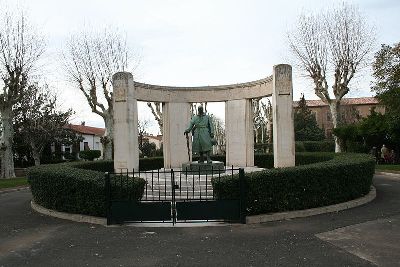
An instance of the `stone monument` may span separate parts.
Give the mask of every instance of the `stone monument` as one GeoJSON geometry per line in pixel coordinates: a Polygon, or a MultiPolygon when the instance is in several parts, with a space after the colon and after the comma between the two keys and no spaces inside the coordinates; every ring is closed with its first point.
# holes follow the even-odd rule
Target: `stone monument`
{"type": "Polygon", "coordinates": [[[179,168],[184,163],[191,162],[191,154],[187,155],[187,147],[191,145],[191,132],[187,133],[190,138],[186,139],[181,135],[187,128],[187,122],[191,119],[190,107],[191,103],[208,102],[225,102],[226,166],[249,167],[254,166],[254,145],[252,107],[252,99],[272,96],[273,114],[274,167],[286,167],[295,166],[295,148],[293,122],[293,96],[292,69],[290,65],[281,64],[273,67],[273,72],[271,76],[262,79],[244,83],[214,86],[182,87],[155,85],[137,82],[133,80],[132,74],[124,72],[116,73],[113,77],[114,103],[114,168],[116,172],[135,169],[139,167],[139,151],[137,138],[138,134],[137,125],[137,101],[152,102],[162,102],[163,122],[163,144],[164,168],[179,168]]]}

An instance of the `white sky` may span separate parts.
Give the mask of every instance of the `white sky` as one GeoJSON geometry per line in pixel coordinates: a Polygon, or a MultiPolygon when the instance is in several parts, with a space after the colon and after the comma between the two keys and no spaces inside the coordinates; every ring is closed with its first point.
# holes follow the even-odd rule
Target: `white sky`
{"type": "MultiPolygon", "coordinates": [[[[134,74],[136,81],[154,84],[182,86],[213,85],[244,82],[259,79],[271,75],[273,65],[284,63],[292,64],[293,60],[288,48],[286,34],[294,26],[300,12],[317,12],[322,9],[331,7],[342,1],[310,0],[283,0],[277,1],[255,0],[202,0],[198,1],[186,0],[115,0],[111,1],[99,0],[71,0],[65,1],[43,0],[20,1],[0,0],[0,8],[11,7],[17,3],[27,11],[31,21],[47,38],[47,50],[45,60],[45,78],[61,96],[64,108],[72,107],[76,112],[74,122],[86,121],[87,125],[103,127],[104,123],[98,115],[92,114],[82,94],[66,82],[66,78],[60,67],[60,56],[71,33],[76,33],[88,26],[99,30],[109,26],[117,28],[127,36],[128,43],[134,54],[140,58],[140,63],[134,74]]],[[[357,4],[369,22],[377,28],[376,51],[381,43],[393,44],[400,41],[400,30],[399,26],[400,0],[359,0],[351,2],[357,4]]],[[[352,85],[353,92],[350,96],[372,96],[369,87],[371,79],[370,70],[366,69],[352,85]]],[[[301,78],[299,72],[294,68],[294,99],[298,99],[301,93],[305,93],[307,99],[316,99],[310,83],[301,78]]],[[[223,118],[225,109],[222,104],[209,105],[209,111],[223,118]]],[[[152,115],[147,107],[140,105],[139,117],[143,119],[151,119],[152,115]]],[[[157,127],[154,121],[151,131],[156,133],[157,127]]]]}

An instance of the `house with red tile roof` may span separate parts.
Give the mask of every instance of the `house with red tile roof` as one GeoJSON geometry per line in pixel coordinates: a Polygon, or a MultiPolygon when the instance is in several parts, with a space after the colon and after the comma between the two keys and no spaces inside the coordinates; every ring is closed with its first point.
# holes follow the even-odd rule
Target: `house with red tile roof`
{"type": "Polygon", "coordinates": [[[157,135],[145,134],[144,136],[143,134],[143,139],[146,140],[148,140],[149,143],[154,143],[156,145],[156,149],[160,149],[162,144],[162,135],[157,135]]]}
{"type": "MultiPolygon", "coordinates": [[[[341,103],[340,112],[340,119],[346,123],[353,123],[359,120],[364,117],[368,116],[373,108],[375,108],[375,112],[384,113],[385,109],[383,105],[380,105],[379,101],[374,97],[361,97],[359,98],[343,98],[341,103]]],[[[325,137],[331,137],[332,133],[333,125],[331,115],[329,111],[329,106],[320,100],[306,100],[307,107],[315,114],[317,122],[319,127],[325,130],[325,137]]],[[[299,101],[294,101],[294,109],[298,106],[299,101]]]]}
{"type": "Polygon", "coordinates": [[[75,152],[77,152],[87,150],[100,150],[103,154],[103,150],[102,145],[100,139],[105,133],[105,129],[96,127],[86,126],[84,122],[83,123],[79,125],[71,124],[66,125],[65,127],[70,129],[82,136],[83,140],[80,143],[78,148],[78,146],[73,148],[72,146],[62,146],[62,152],[69,152],[71,153],[73,149],[80,150],[75,152]]]}

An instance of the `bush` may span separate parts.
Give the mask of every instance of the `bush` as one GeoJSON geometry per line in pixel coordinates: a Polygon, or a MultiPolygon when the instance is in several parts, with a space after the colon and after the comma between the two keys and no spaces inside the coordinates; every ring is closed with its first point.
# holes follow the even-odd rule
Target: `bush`
{"type": "MultiPolygon", "coordinates": [[[[105,182],[104,171],[113,168],[112,162],[108,161],[100,162],[84,162],[63,164],[51,165],[43,165],[36,167],[28,168],[28,179],[35,202],[47,208],[65,212],[83,214],[95,216],[105,216],[106,211],[105,190],[105,182]]],[[[140,178],[125,178],[125,181],[132,183],[129,189],[122,187],[120,183],[111,182],[112,186],[112,192],[119,192],[120,196],[130,197],[132,199],[140,199],[143,195],[145,184],[145,180],[140,178]]],[[[112,179],[119,179],[119,177],[112,177],[112,179]]]]}
{"type": "MultiPolygon", "coordinates": [[[[86,169],[96,171],[103,172],[101,173],[108,172],[113,172],[114,170],[114,163],[113,161],[109,161],[99,160],[100,161],[84,162],[78,162],[70,163],[70,165],[76,168],[82,169],[86,169]]],[[[140,158],[139,161],[139,169],[140,171],[144,171],[163,168],[164,164],[163,158],[161,157],[156,157],[152,158],[140,158]]],[[[130,170],[131,172],[134,170],[130,170]]]]}
{"type": "Polygon", "coordinates": [[[79,152],[79,157],[83,159],[90,160],[88,161],[93,161],[95,159],[100,157],[101,155],[101,151],[99,150],[84,150],[79,152]]]}
{"type": "Polygon", "coordinates": [[[114,162],[112,161],[99,160],[97,161],[89,161],[91,162],[84,161],[72,162],[68,164],[69,166],[80,169],[90,170],[103,173],[103,174],[106,172],[113,172],[114,170],[114,162]]]}
{"type": "MultiPolygon", "coordinates": [[[[338,154],[332,159],[327,161],[296,167],[273,169],[245,174],[246,189],[247,193],[246,204],[248,215],[254,215],[281,211],[298,210],[311,208],[335,204],[351,200],[363,196],[369,192],[375,167],[375,163],[374,159],[367,155],[355,154],[338,154]]],[[[214,190],[214,194],[220,199],[230,199],[239,197],[239,179],[238,175],[226,176],[219,178],[213,178],[212,183],[214,190]]],[[[313,161],[311,156],[307,160],[313,161]]]]}
{"type": "MultiPolygon", "coordinates": [[[[296,166],[301,165],[310,164],[318,162],[325,161],[332,159],[334,154],[332,153],[326,153],[320,152],[322,153],[296,153],[295,158],[295,162],[296,166]]],[[[256,154],[254,157],[254,162],[255,166],[262,168],[274,168],[274,159],[273,154],[256,154]]]]}
{"type": "Polygon", "coordinates": [[[159,169],[164,167],[164,161],[163,157],[154,157],[152,158],[140,158],[139,161],[139,170],[141,171],[145,171],[150,170],[159,169]]]}
{"type": "Polygon", "coordinates": [[[306,151],[304,145],[304,143],[302,142],[295,142],[295,151],[298,152],[304,152],[306,151]]]}
{"type": "Polygon", "coordinates": [[[304,147],[304,150],[302,151],[297,151],[296,149],[296,152],[334,152],[335,150],[335,144],[333,140],[326,140],[324,141],[302,141],[296,142],[296,148],[299,147],[304,147]]]}

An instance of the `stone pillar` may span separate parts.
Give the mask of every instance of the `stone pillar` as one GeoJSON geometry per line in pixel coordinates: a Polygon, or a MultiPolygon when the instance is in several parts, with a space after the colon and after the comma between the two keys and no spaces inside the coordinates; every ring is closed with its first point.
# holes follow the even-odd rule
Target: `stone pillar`
{"type": "MultiPolygon", "coordinates": [[[[178,168],[182,167],[182,163],[186,163],[189,162],[187,147],[187,143],[186,138],[184,134],[185,129],[189,126],[190,118],[191,120],[190,109],[190,103],[163,103],[163,146],[164,164],[164,168],[178,168]]],[[[191,159],[192,151],[190,151],[190,161],[191,159]]],[[[189,144],[191,149],[191,137],[189,144]]]]}
{"type": "Polygon", "coordinates": [[[114,126],[114,168],[116,172],[129,170],[130,171],[139,169],[139,157],[138,134],[138,118],[137,101],[134,94],[134,86],[132,74],[127,72],[119,72],[113,75],[113,92],[114,126]]]}
{"type": "Polygon", "coordinates": [[[226,140],[226,165],[229,166],[233,165],[239,167],[254,166],[254,154],[253,125],[252,106],[251,99],[243,99],[239,100],[233,100],[225,102],[225,118],[226,140]]]}
{"type": "Polygon", "coordinates": [[[273,139],[274,161],[274,168],[295,166],[295,149],[293,113],[293,97],[292,74],[292,70],[291,65],[283,64],[273,66],[273,90],[272,94],[273,116],[273,139]]]}

